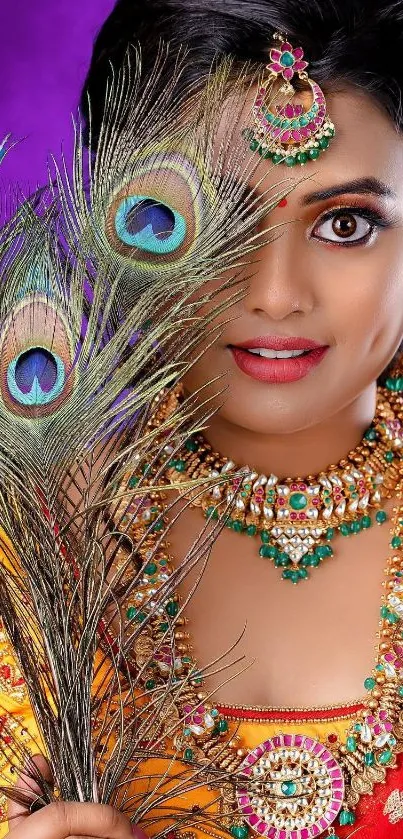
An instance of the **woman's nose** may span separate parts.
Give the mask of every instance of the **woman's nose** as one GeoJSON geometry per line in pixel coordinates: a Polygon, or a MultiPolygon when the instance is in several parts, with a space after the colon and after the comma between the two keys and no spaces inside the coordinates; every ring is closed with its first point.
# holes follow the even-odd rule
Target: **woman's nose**
{"type": "Polygon", "coordinates": [[[292,314],[309,314],[315,306],[315,297],[313,285],[308,266],[307,242],[297,222],[292,222],[280,231],[274,231],[273,240],[262,247],[251,270],[248,290],[245,299],[245,307],[251,312],[262,312],[274,321],[283,320],[292,314]]]}

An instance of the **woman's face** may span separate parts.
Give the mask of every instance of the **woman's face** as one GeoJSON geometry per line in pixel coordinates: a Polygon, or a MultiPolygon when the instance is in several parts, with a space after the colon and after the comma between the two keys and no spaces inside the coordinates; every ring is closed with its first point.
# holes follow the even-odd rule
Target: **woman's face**
{"type": "Polygon", "coordinates": [[[349,91],[327,97],[328,111],[336,127],[336,137],[328,150],[316,161],[294,170],[261,160],[251,185],[256,185],[265,172],[263,191],[285,179],[295,187],[283,203],[275,208],[265,223],[265,228],[280,225],[273,240],[260,249],[244,299],[230,310],[232,319],[219,339],[184,378],[186,391],[193,391],[221,373],[228,388],[220,416],[230,423],[261,434],[291,433],[324,422],[355,401],[365,390],[374,390],[374,383],[394,355],[403,337],[403,142],[390,119],[368,97],[349,91]],[[266,359],[239,347],[247,343],[250,350],[275,339],[307,339],[324,348],[310,364],[266,359]]]}

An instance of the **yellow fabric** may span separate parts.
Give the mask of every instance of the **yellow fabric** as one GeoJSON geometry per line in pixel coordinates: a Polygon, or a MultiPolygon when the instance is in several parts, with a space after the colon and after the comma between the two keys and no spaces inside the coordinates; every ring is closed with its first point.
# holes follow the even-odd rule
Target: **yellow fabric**
{"type": "MultiPolygon", "coordinates": [[[[7,746],[9,760],[0,757],[0,785],[9,786],[14,783],[19,768],[13,759],[11,749],[12,738],[22,742],[30,755],[44,751],[24,684],[9,642],[0,619],[0,738],[2,747],[7,746]]],[[[212,836],[219,835],[214,815],[217,814],[216,793],[206,787],[178,795],[181,781],[187,772],[186,765],[176,762],[174,770],[166,761],[153,759],[144,762],[132,783],[129,792],[131,812],[138,810],[136,804],[143,802],[146,792],[155,794],[156,783],[169,769],[167,781],[161,791],[172,792],[172,797],[165,801],[163,810],[154,808],[143,823],[150,837],[173,823],[173,814],[188,813],[196,806],[203,809],[203,822],[206,833],[212,836]],[[208,817],[209,812],[212,816],[211,822],[208,817]]],[[[334,719],[330,711],[328,721],[279,722],[278,718],[272,722],[251,721],[243,722],[230,721],[230,726],[237,729],[242,747],[250,749],[279,732],[302,733],[325,743],[329,733],[336,734],[343,740],[352,719],[334,719]]],[[[0,839],[6,836],[8,829],[6,818],[7,806],[6,798],[0,795],[0,839]]],[[[108,681],[108,665],[104,664],[98,671],[95,687],[108,681]]],[[[8,563],[4,551],[0,560],[8,567],[8,563]]],[[[0,529],[0,540],[8,550],[10,546],[5,544],[0,529]]]]}

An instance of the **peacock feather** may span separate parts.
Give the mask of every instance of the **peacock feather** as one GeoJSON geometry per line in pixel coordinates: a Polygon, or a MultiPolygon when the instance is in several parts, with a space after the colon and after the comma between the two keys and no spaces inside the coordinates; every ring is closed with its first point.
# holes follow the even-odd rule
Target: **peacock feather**
{"type": "MultiPolygon", "coordinates": [[[[201,575],[220,525],[202,527],[198,539],[175,571],[145,604],[145,620],[124,636],[122,610],[125,596],[142,586],[144,570],[137,560],[143,545],[130,538],[130,524],[141,509],[142,483],[122,490],[122,477],[134,469],[144,473],[155,463],[155,489],[172,450],[205,425],[214,409],[212,398],[201,391],[182,401],[156,434],[149,423],[159,391],[171,392],[207,344],[218,339],[223,322],[245,291],[245,267],[251,273],[254,254],[274,234],[261,224],[289,187],[256,192],[247,186],[258,165],[246,148],[239,129],[246,99],[255,79],[249,67],[236,71],[229,61],[205,79],[203,89],[191,85],[177,93],[187,56],[178,59],[176,72],[168,85],[161,85],[167,52],[163,48],[152,73],[144,80],[139,52],[131,50],[120,73],[113,74],[106,94],[104,118],[96,152],[87,152],[78,123],[73,164],[52,162],[47,193],[22,203],[0,236],[0,515],[4,532],[4,561],[0,566],[3,619],[24,676],[55,785],[43,778],[21,743],[13,743],[15,765],[24,763],[42,790],[42,804],[59,795],[66,800],[97,801],[124,807],[133,819],[148,818],[171,797],[172,773],[182,794],[221,775],[213,766],[195,762],[192,772],[182,770],[175,748],[169,756],[170,770],[158,778],[150,775],[151,788],[129,796],[125,789],[147,759],[167,754],[159,720],[170,713],[172,740],[181,723],[173,711],[175,694],[187,687],[176,678],[175,663],[169,664],[164,689],[151,697],[142,689],[141,674],[159,651],[146,646],[147,628],[187,574],[196,567],[201,575]],[[233,121],[231,136],[220,137],[220,122],[231,89],[233,121]],[[141,671],[130,667],[130,649],[143,645],[141,671]]],[[[160,648],[174,649],[173,631],[167,627],[160,648]]],[[[174,512],[189,485],[184,483],[170,502],[174,512]]],[[[187,826],[192,818],[177,810],[178,825],[187,826]]],[[[215,393],[223,394],[225,381],[215,382],[215,393]]]]}

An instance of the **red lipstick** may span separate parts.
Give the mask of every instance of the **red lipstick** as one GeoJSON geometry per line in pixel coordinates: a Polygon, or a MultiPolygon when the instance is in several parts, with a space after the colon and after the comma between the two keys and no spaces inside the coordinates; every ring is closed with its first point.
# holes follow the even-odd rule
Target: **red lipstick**
{"type": "Polygon", "coordinates": [[[329,348],[310,339],[295,337],[268,336],[254,338],[237,345],[231,345],[230,349],[235,362],[240,370],[255,380],[273,384],[287,383],[297,381],[305,376],[322,361],[329,348]],[[264,349],[278,352],[285,351],[304,351],[303,355],[287,358],[268,358],[249,351],[255,349],[264,349]]]}

